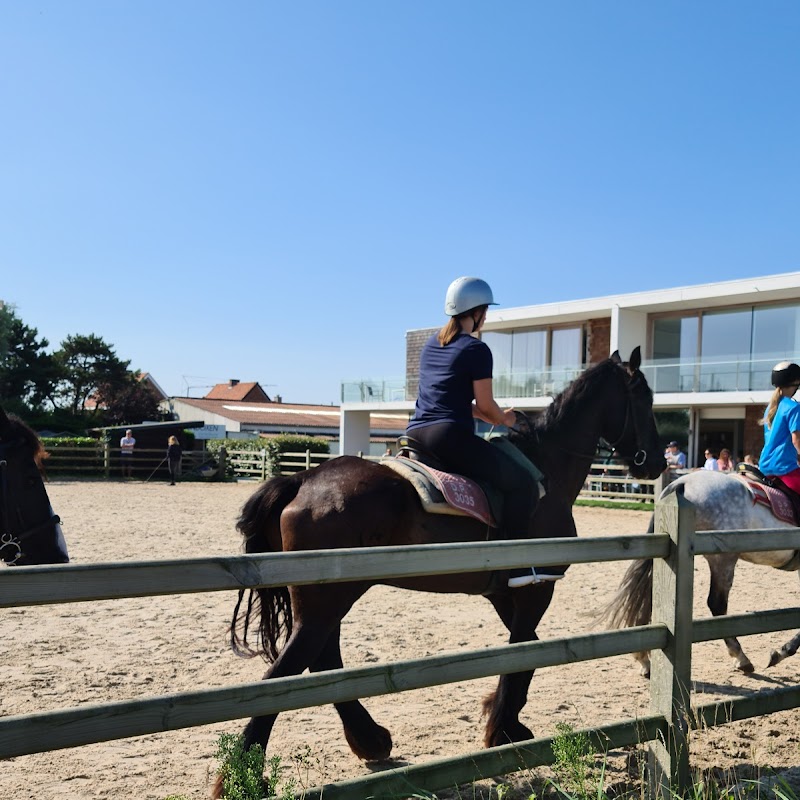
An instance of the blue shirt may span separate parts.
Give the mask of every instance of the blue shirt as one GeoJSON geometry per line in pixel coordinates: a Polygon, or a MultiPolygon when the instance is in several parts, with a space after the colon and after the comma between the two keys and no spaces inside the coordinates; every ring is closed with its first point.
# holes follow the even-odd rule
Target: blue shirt
{"type": "Polygon", "coordinates": [[[798,468],[797,452],[792,442],[792,432],[800,432],[800,404],[787,397],[783,397],[780,401],[774,418],[771,427],[764,426],[765,444],[759,460],[759,468],[766,476],[781,476],[792,472],[798,468]]]}
{"type": "Polygon", "coordinates": [[[420,357],[420,370],[418,394],[414,415],[408,425],[408,430],[442,422],[454,423],[471,431],[475,430],[471,406],[474,399],[473,381],[491,378],[493,363],[491,351],[487,345],[470,335],[461,333],[443,348],[434,334],[423,347],[420,357]]]}

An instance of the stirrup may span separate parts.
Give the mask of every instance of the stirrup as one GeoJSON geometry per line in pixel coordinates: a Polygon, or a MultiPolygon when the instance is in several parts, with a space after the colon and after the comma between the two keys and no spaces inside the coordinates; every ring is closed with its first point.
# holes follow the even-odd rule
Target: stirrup
{"type": "Polygon", "coordinates": [[[554,582],[563,578],[565,575],[558,573],[549,573],[545,571],[538,571],[533,567],[512,570],[509,578],[507,584],[509,588],[519,588],[530,585],[548,582],[554,582]]]}

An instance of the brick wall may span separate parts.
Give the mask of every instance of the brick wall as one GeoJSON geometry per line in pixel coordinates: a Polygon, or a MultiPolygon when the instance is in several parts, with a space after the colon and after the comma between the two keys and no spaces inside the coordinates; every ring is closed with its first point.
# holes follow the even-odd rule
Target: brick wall
{"type": "Polygon", "coordinates": [[[764,409],[762,406],[748,405],[746,409],[743,434],[743,454],[745,455],[749,453],[758,459],[764,444],[763,427],[760,422],[763,416],[764,409]]]}
{"type": "Polygon", "coordinates": [[[609,318],[589,319],[587,324],[588,334],[588,341],[587,345],[588,355],[588,364],[594,364],[598,363],[609,357],[610,353],[610,332],[611,322],[609,318]]]}
{"type": "Polygon", "coordinates": [[[415,400],[417,395],[419,375],[419,364],[421,349],[430,336],[439,329],[437,328],[426,329],[410,331],[406,332],[406,400],[415,400]]]}

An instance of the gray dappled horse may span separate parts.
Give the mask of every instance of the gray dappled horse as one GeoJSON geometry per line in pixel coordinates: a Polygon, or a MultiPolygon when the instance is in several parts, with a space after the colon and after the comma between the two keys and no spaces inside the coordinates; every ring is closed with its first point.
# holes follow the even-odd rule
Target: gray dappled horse
{"type": "MultiPolygon", "coordinates": [[[[795,526],[776,519],[764,505],[754,503],[746,486],[734,475],[704,470],[699,470],[683,476],[665,488],[661,495],[662,499],[680,488],[695,510],[695,527],[697,531],[718,530],[747,530],[795,526]]],[[[739,559],[758,565],[794,571],[800,567],[800,553],[794,549],[763,552],[704,554],[710,569],[709,609],[714,616],[726,615],[736,564],[739,559]]],[[[615,627],[644,625],[650,623],[652,606],[652,559],[634,561],[626,572],[616,595],[602,615],[615,627]]],[[[736,669],[746,673],[752,672],[755,668],[734,636],[723,639],[730,655],[736,660],[736,669]]],[[[800,632],[771,655],[768,667],[774,666],[797,651],[800,641],[800,632]]],[[[641,666],[642,675],[649,677],[650,667],[649,651],[633,654],[641,666]]],[[[650,533],[654,529],[651,520],[650,533]]]]}

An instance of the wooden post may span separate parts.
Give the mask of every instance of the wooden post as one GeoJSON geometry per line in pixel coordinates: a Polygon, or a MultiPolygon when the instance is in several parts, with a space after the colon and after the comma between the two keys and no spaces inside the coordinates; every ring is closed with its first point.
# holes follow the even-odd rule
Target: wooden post
{"type": "Polygon", "coordinates": [[[307,470],[311,468],[311,453],[310,449],[306,449],[306,461],[305,466],[307,470]]]}
{"type": "Polygon", "coordinates": [[[678,490],[655,505],[655,532],[669,535],[671,542],[670,553],[665,559],[653,559],[653,603],[652,624],[665,624],[670,634],[667,645],[663,650],[654,650],[651,655],[651,712],[664,716],[667,721],[667,739],[660,738],[649,742],[649,768],[650,797],[666,799],[684,795],[691,785],[688,742],[690,704],[695,511],[691,504],[684,498],[682,490],[678,490]]]}
{"type": "Polygon", "coordinates": [[[218,452],[217,461],[218,459],[218,469],[216,477],[218,481],[224,481],[225,479],[227,455],[227,451],[225,447],[221,446],[218,452]]]}
{"type": "Polygon", "coordinates": [[[105,479],[110,479],[110,443],[107,439],[103,444],[103,470],[105,479]]]}
{"type": "Polygon", "coordinates": [[[267,454],[266,448],[262,448],[260,452],[261,456],[261,481],[265,481],[267,469],[266,470],[267,461],[266,452],[267,454]]]}

